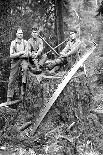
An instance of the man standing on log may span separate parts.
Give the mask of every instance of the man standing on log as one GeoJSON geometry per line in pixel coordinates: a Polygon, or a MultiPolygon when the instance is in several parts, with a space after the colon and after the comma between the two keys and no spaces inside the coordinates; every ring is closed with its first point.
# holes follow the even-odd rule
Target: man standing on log
{"type": "Polygon", "coordinates": [[[52,72],[56,72],[55,71],[56,66],[60,66],[59,67],[64,65],[67,64],[68,64],[69,67],[69,65],[70,61],[69,63],[69,56],[71,57],[71,61],[70,59],[72,65],[71,66],[75,63],[74,61],[78,59],[79,55],[78,50],[80,47],[81,43],[80,39],[77,39],[77,31],[75,29],[71,29],[69,35],[70,33],[70,39],[67,43],[65,47],[60,53],[60,57],[52,61],[48,64],[48,69],[52,71],[52,72]]]}
{"type": "Polygon", "coordinates": [[[45,62],[47,58],[47,55],[45,54],[43,54],[43,42],[41,38],[39,36],[39,29],[36,23],[32,28],[32,31],[31,36],[32,36],[28,41],[29,58],[30,64],[30,68],[34,74],[38,74],[41,73],[45,62]]]}
{"type": "Polygon", "coordinates": [[[23,97],[25,93],[26,87],[27,70],[28,68],[28,45],[27,41],[23,39],[23,32],[21,27],[19,27],[16,32],[16,39],[11,42],[10,49],[11,66],[10,76],[9,78],[8,89],[7,96],[7,100],[8,104],[13,98],[14,92],[15,81],[17,77],[19,74],[20,68],[22,73],[22,78],[21,93],[21,97],[23,97]]]}

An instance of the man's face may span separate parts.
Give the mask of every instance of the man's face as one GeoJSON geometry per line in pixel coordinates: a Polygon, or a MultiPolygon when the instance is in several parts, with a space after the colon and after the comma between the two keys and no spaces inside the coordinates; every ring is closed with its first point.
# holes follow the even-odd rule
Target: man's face
{"type": "Polygon", "coordinates": [[[19,31],[18,29],[16,35],[18,39],[22,39],[23,37],[23,32],[20,28],[19,31]]]}
{"type": "Polygon", "coordinates": [[[74,32],[70,32],[70,37],[71,39],[75,39],[76,37],[76,33],[74,32]]]}
{"type": "Polygon", "coordinates": [[[38,31],[37,30],[33,30],[31,35],[32,35],[33,38],[37,38],[38,34],[38,31]]]}

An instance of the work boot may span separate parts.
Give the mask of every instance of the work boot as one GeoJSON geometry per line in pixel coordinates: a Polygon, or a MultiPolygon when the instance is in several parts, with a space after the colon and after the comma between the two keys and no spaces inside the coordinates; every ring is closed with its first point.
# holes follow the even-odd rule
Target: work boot
{"type": "Polygon", "coordinates": [[[32,73],[35,74],[41,74],[42,72],[42,70],[41,69],[33,68],[32,69],[32,73]]]}
{"type": "Polygon", "coordinates": [[[54,75],[59,71],[60,67],[61,66],[55,66],[54,68],[50,70],[46,70],[45,73],[47,76],[51,76],[49,75],[53,76],[54,75]]]}
{"type": "Polygon", "coordinates": [[[47,66],[49,70],[51,70],[55,67],[60,65],[62,62],[62,58],[57,58],[59,59],[52,60],[47,66]]]}
{"type": "Polygon", "coordinates": [[[37,68],[38,67],[34,67],[30,66],[29,69],[33,74],[38,74],[42,73],[42,70],[37,68]]]}
{"type": "Polygon", "coordinates": [[[47,64],[47,68],[50,70],[51,70],[55,67],[56,63],[54,60],[52,61],[47,64]]]}
{"type": "Polygon", "coordinates": [[[40,64],[40,67],[41,71],[45,71],[46,70],[46,66],[45,65],[41,66],[40,64]]]}

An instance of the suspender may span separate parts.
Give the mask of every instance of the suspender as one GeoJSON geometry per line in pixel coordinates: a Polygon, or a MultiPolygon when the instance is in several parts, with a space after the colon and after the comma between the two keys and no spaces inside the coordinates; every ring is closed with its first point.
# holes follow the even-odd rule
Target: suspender
{"type": "MultiPolygon", "coordinates": [[[[17,43],[15,39],[15,44],[14,49],[17,54],[17,43]]],[[[23,40],[24,52],[26,47],[24,40],[23,40]]]]}

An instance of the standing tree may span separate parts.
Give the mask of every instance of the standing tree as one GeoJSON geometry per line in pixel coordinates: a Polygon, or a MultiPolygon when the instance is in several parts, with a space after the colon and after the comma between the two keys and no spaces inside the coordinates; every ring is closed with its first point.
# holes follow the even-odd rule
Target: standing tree
{"type": "Polygon", "coordinates": [[[63,0],[55,0],[55,17],[56,21],[55,19],[56,24],[55,22],[57,35],[58,43],[58,44],[62,42],[64,39],[64,35],[63,22],[63,0]]]}

